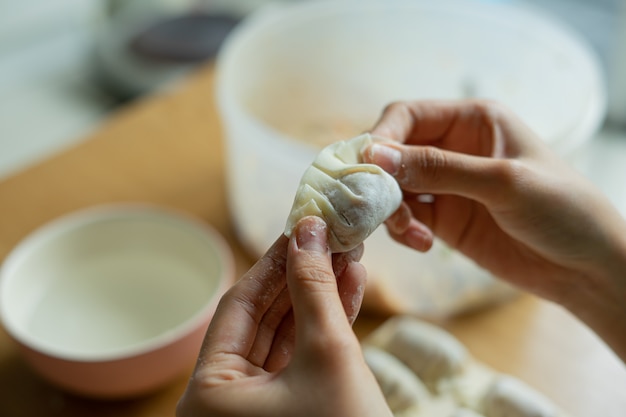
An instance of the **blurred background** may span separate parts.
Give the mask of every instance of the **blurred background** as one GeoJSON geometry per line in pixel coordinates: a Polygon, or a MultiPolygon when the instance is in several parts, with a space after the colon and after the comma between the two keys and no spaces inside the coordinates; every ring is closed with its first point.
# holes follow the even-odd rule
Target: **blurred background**
{"type": "MultiPolygon", "coordinates": [[[[197,65],[212,59],[222,39],[238,21],[271,1],[267,0],[53,0],[0,0],[0,152],[0,178],[10,175],[31,164],[80,140],[114,110],[141,96],[166,88],[197,65]],[[155,25],[159,20],[168,24],[155,25]]],[[[598,137],[571,159],[606,192],[626,214],[626,199],[618,181],[606,181],[607,175],[626,178],[626,111],[626,0],[516,0],[534,6],[559,19],[579,33],[596,52],[607,80],[609,99],[607,122],[598,137]]],[[[481,0],[487,2],[513,2],[513,0],[481,0]]]]}

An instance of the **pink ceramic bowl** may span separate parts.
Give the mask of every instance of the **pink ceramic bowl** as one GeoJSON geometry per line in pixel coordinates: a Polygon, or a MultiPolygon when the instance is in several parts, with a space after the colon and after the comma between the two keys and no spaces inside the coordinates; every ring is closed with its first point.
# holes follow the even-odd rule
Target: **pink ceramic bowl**
{"type": "Polygon", "coordinates": [[[58,219],[36,231],[17,246],[7,258],[0,271],[0,314],[3,326],[19,345],[27,361],[47,380],[72,392],[92,397],[119,398],[143,394],[166,384],[192,368],[208,324],[223,293],[232,282],[234,272],[232,254],[221,236],[208,226],[183,216],[154,207],[138,206],[115,206],[86,210],[58,219]]]}

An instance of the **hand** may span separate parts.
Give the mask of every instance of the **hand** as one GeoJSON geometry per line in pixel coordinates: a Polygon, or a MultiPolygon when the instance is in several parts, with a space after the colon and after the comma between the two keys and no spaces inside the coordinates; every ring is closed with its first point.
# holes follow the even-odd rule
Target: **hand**
{"type": "Polygon", "coordinates": [[[302,416],[392,416],[374,378],[364,361],[359,342],[350,327],[359,310],[365,284],[365,270],[358,262],[362,253],[362,246],[350,252],[331,257],[327,242],[325,222],[315,217],[307,217],[299,222],[291,239],[281,236],[257,264],[234,285],[222,299],[205,337],[196,368],[177,410],[178,417],[223,416],[261,417],[302,416]]]}
{"type": "Polygon", "coordinates": [[[626,335],[623,325],[626,320],[626,223],[603,195],[586,180],[560,161],[532,131],[505,107],[494,103],[482,101],[432,102],[395,103],[387,107],[371,134],[395,139],[398,144],[372,146],[364,152],[364,160],[378,164],[395,176],[404,192],[404,204],[387,222],[388,231],[397,241],[421,251],[429,249],[435,235],[499,277],[536,294],[562,304],[597,331],[622,357],[626,359],[626,335]]]}

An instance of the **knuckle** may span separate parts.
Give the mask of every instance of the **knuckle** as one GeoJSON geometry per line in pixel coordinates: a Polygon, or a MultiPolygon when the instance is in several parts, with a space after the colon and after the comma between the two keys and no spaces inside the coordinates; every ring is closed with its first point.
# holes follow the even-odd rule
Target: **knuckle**
{"type": "Polygon", "coordinates": [[[498,122],[505,118],[510,113],[510,109],[505,105],[501,102],[491,99],[480,99],[474,101],[473,106],[476,113],[481,115],[484,119],[493,122],[498,122]]]}
{"type": "Polygon", "coordinates": [[[306,262],[301,263],[295,267],[295,271],[297,278],[303,285],[307,285],[313,289],[321,290],[326,288],[330,289],[336,286],[336,281],[332,272],[327,265],[319,260],[311,259],[306,262]],[[331,283],[333,287],[330,286],[331,283]]]}
{"type": "Polygon", "coordinates": [[[353,333],[340,333],[331,329],[327,331],[320,332],[319,336],[310,341],[307,345],[308,354],[314,357],[322,359],[318,363],[323,363],[334,369],[345,364],[346,358],[355,357],[360,354],[360,347],[353,333]]]}
{"type": "Polygon", "coordinates": [[[407,107],[407,102],[403,101],[395,101],[386,105],[383,111],[383,114],[395,113],[400,111],[404,111],[407,107]]]}
{"type": "Polygon", "coordinates": [[[520,161],[512,159],[506,159],[500,160],[494,166],[494,174],[497,179],[505,185],[512,186],[518,182],[520,178],[524,177],[524,173],[526,169],[525,165],[520,162],[520,161]]]}
{"type": "Polygon", "coordinates": [[[335,276],[339,276],[344,273],[347,268],[351,263],[355,262],[359,262],[363,255],[364,251],[364,247],[363,242],[353,249],[347,252],[337,253],[333,254],[332,259],[333,273],[334,271],[335,276]]]}
{"type": "Polygon", "coordinates": [[[511,120],[515,119],[515,115],[509,107],[498,101],[486,99],[476,100],[474,107],[475,114],[479,115],[478,120],[480,124],[486,128],[491,136],[493,136],[500,126],[501,127],[510,124],[511,120]]]}
{"type": "Polygon", "coordinates": [[[400,234],[404,232],[408,227],[412,218],[412,213],[410,209],[407,204],[403,202],[397,211],[390,216],[385,222],[390,231],[396,234],[400,234]]]}
{"type": "Polygon", "coordinates": [[[523,191],[524,187],[531,175],[530,169],[524,162],[514,159],[502,159],[495,162],[492,168],[491,177],[495,180],[497,188],[503,191],[500,195],[505,199],[509,199],[512,194],[518,194],[523,191]]]}
{"type": "Polygon", "coordinates": [[[418,189],[425,186],[432,187],[437,185],[440,181],[442,177],[444,169],[447,163],[447,159],[445,154],[441,149],[431,146],[420,147],[415,154],[415,159],[410,165],[407,165],[404,173],[400,180],[404,182],[412,182],[412,185],[418,189]]]}

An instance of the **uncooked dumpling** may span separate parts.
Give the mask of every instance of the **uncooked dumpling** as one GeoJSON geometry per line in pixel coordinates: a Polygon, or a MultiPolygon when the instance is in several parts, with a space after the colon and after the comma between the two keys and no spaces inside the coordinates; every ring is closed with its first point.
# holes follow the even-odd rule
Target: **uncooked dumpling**
{"type": "Polygon", "coordinates": [[[465,408],[459,408],[449,417],[483,417],[482,415],[473,410],[465,408]]]}
{"type": "Polygon", "coordinates": [[[397,316],[388,320],[367,338],[366,343],[383,349],[394,355],[408,366],[428,386],[433,390],[445,378],[452,378],[462,371],[469,359],[469,354],[466,349],[454,336],[440,328],[425,322],[419,321],[410,316],[397,316]]]}
{"type": "Polygon", "coordinates": [[[404,410],[410,407],[418,406],[430,396],[427,389],[415,374],[398,359],[389,353],[383,350],[373,346],[363,346],[363,353],[367,364],[374,375],[392,412],[396,413],[404,410]]]}
{"type": "Polygon", "coordinates": [[[556,417],[561,414],[552,403],[541,394],[521,381],[513,377],[503,375],[495,381],[491,388],[487,393],[484,400],[484,414],[488,417],[556,417]]]}
{"type": "Polygon", "coordinates": [[[356,247],[362,242],[399,207],[402,200],[402,193],[396,180],[377,165],[363,163],[361,152],[366,146],[383,139],[374,138],[367,133],[349,140],[335,143],[323,149],[303,175],[286,225],[285,235],[289,237],[298,221],[305,216],[314,215],[325,219],[329,229],[329,245],[332,252],[346,252],[356,247]]]}
{"type": "Polygon", "coordinates": [[[483,363],[474,359],[461,343],[451,334],[439,327],[410,316],[395,316],[374,330],[362,343],[363,351],[366,361],[376,378],[395,417],[565,417],[569,416],[546,397],[519,379],[497,372],[483,363]]]}

